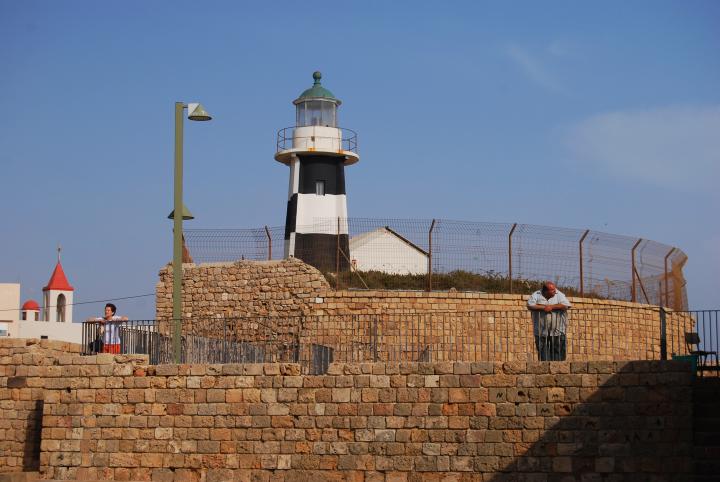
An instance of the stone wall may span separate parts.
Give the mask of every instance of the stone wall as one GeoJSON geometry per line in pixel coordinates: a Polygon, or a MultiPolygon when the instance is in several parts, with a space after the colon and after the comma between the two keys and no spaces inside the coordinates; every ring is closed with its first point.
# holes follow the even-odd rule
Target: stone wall
{"type": "Polygon", "coordinates": [[[76,344],[46,340],[1,338],[0,346],[0,472],[15,472],[25,470],[37,470],[40,450],[40,434],[45,383],[43,376],[50,370],[60,375],[59,359],[70,354],[80,352],[80,346],[76,344]]]}
{"type": "MultiPolygon", "coordinates": [[[[528,293],[515,295],[449,291],[437,292],[386,290],[333,290],[324,277],[317,269],[295,258],[280,261],[241,261],[230,263],[183,264],[183,316],[193,318],[199,318],[296,315],[311,314],[361,314],[443,312],[493,310],[503,311],[524,310],[528,293]]],[[[172,318],[172,266],[168,265],[159,272],[159,281],[156,287],[156,319],[165,320],[172,318]]],[[[570,299],[576,309],[655,309],[651,306],[638,303],[575,297],[570,299]]]]}
{"type": "MultiPolygon", "coordinates": [[[[442,292],[364,290],[332,290],[319,270],[296,259],[264,262],[249,261],[221,264],[184,265],[184,333],[212,337],[230,332],[237,340],[252,341],[278,335],[291,344],[297,335],[308,346],[313,343],[327,345],[335,351],[335,360],[422,361],[428,350],[433,352],[432,360],[493,361],[530,361],[536,352],[531,320],[525,304],[528,294],[516,295],[448,291],[442,292]],[[241,317],[263,318],[260,325],[224,321],[241,317]],[[372,359],[366,353],[371,345],[375,346],[372,359]]],[[[658,307],[628,302],[583,298],[570,298],[573,306],[570,316],[568,359],[575,361],[660,359],[660,315],[658,307]]],[[[171,317],[172,269],[168,266],[161,271],[157,291],[157,318],[164,321],[171,317]]],[[[667,337],[680,340],[691,323],[688,316],[668,318],[667,337]]]]}
{"type": "MultiPolygon", "coordinates": [[[[311,313],[320,314],[359,313],[392,313],[457,312],[496,311],[526,311],[526,301],[531,293],[517,294],[499,294],[472,292],[444,291],[440,292],[376,290],[342,290],[336,291],[329,289],[317,292],[311,313]]],[[[638,303],[590,298],[568,297],[575,310],[632,310],[643,309],[656,311],[657,307],[638,303]]]]}
{"type": "MultiPolygon", "coordinates": [[[[316,269],[295,258],[279,261],[240,261],[233,263],[183,264],[183,316],[197,319],[206,318],[225,317],[297,315],[304,313],[315,295],[320,291],[329,289],[329,285],[322,274],[316,269]]],[[[156,289],[156,319],[161,320],[172,319],[172,265],[168,265],[159,272],[160,279],[156,289]]]]}
{"type": "MultiPolygon", "coordinates": [[[[692,473],[691,375],[686,364],[672,362],[547,363],[333,364],[326,376],[300,376],[299,365],[87,365],[83,376],[42,367],[47,381],[41,462],[41,470],[46,478],[181,481],[401,481],[442,480],[595,480],[675,480],[692,473]]],[[[87,357],[70,357],[70,366],[87,361],[87,357]]]]}

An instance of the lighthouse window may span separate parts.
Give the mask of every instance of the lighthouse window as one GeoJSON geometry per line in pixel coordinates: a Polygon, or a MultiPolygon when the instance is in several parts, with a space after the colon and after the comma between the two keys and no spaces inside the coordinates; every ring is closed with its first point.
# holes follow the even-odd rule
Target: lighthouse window
{"type": "Polygon", "coordinates": [[[323,180],[321,181],[316,181],[316,195],[325,195],[325,181],[323,180]]]}
{"type": "Polygon", "coordinates": [[[316,101],[308,101],[298,104],[296,112],[296,122],[297,126],[321,126],[336,127],[336,106],[334,102],[316,101]]]}

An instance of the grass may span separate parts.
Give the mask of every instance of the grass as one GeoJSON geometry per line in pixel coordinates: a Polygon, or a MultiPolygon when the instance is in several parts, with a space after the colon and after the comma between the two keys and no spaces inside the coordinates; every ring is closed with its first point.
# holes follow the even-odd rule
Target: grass
{"type": "MultiPolygon", "coordinates": [[[[408,290],[426,290],[428,284],[427,275],[397,274],[391,274],[379,271],[366,271],[362,272],[340,272],[340,289],[408,290]]],[[[481,274],[460,270],[447,273],[433,273],[432,280],[432,291],[445,291],[450,290],[495,293],[510,293],[510,286],[508,278],[495,273],[481,274]]],[[[513,279],[513,293],[519,293],[530,294],[541,287],[542,280],[513,279]]],[[[568,296],[579,296],[579,291],[572,287],[566,286],[559,286],[557,288],[568,296]]],[[[336,286],[336,273],[327,271],[324,275],[331,286],[336,286]]]]}

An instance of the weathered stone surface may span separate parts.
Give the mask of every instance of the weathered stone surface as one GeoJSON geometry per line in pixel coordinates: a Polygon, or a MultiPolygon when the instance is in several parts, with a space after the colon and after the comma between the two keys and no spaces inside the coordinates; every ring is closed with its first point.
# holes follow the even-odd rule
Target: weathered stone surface
{"type": "MultiPolygon", "coordinates": [[[[191,364],[170,369],[127,363],[132,370],[116,370],[112,364],[109,377],[121,380],[113,387],[68,388],[73,383],[46,383],[69,378],[63,370],[44,372],[43,434],[40,470],[49,477],[71,479],[83,476],[111,479],[202,480],[297,480],[310,474],[317,480],[374,480],[384,473],[385,480],[481,480],[517,470],[532,475],[533,479],[555,479],[571,473],[664,475],[670,469],[681,478],[690,466],[690,397],[674,396],[691,385],[685,364],[643,363],[644,378],[623,377],[634,372],[632,364],[621,364],[622,373],[604,366],[584,364],[542,370],[532,363],[524,373],[518,364],[483,366],[458,364],[427,365],[343,365],[330,376],[304,376],[293,370],[262,364],[260,371],[191,364]],[[154,380],[145,388],[134,388],[133,380],[154,380]],[[523,380],[522,386],[508,386],[508,380],[523,380]],[[652,453],[646,449],[653,442],[658,449],[652,453]],[[642,465],[629,465],[634,456],[642,465]],[[590,396],[580,396],[581,390],[589,390],[590,396]]],[[[3,417],[0,421],[1,444],[19,439],[13,425],[21,408],[31,410],[32,399],[24,400],[23,388],[1,388],[3,417]]],[[[7,470],[21,467],[21,461],[5,456],[7,470]]]]}

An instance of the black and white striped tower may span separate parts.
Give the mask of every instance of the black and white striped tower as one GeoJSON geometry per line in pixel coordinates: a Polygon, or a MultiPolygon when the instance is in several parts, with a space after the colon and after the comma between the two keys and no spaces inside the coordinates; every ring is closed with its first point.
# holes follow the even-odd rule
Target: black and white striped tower
{"type": "Polygon", "coordinates": [[[321,72],[313,72],[314,85],[305,91],[293,102],[296,107],[296,126],[283,129],[278,132],[276,160],[290,167],[290,175],[285,232],[285,257],[297,257],[323,271],[335,271],[338,267],[344,271],[349,269],[349,246],[347,222],[347,208],[344,167],[360,161],[357,152],[357,137],[354,131],[338,127],[337,109],[342,102],[321,85],[321,72]]]}

